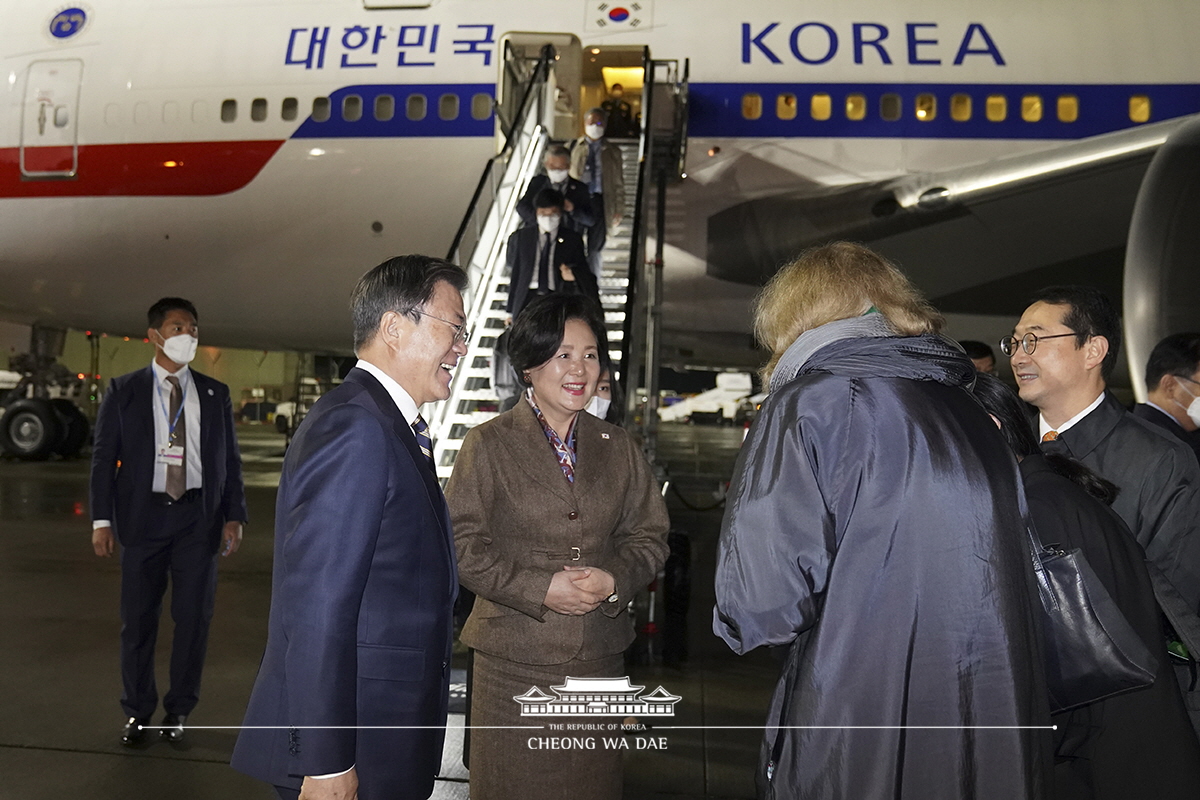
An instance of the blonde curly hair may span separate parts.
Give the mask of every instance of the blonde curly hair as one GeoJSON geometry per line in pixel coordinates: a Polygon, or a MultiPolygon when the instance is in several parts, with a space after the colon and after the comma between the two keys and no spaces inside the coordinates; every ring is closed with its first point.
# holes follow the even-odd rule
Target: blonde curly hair
{"type": "Polygon", "coordinates": [[[884,316],[899,335],[908,336],[940,332],[945,320],[923,297],[900,270],[877,253],[862,245],[848,242],[835,242],[806,250],[777,272],[761,291],[755,301],[754,334],[773,353],[761,373],[766,384],[784,352],[803,333],[830,322],[859,316],[874,308],[884,316]]]}

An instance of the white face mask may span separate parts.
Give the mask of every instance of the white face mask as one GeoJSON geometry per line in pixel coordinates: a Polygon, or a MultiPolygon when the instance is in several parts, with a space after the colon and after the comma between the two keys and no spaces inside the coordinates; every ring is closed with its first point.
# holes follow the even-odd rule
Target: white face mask
{"type": "Polygon", "coordinates": [[[594,395],[584,410],[598,418],[605,419],[611,404],[611,400],[594,395]]]}
{"type": "Polygon", "coordinates": [[[560,220],[560,215],[555,214],[551,215],[537,215],[537,222],[538,228],[544,233],[552,233],[556,231],[559,226],[560,220]]]}
{"type": "Polygon", "coordinates": [[[558,184],[567,180],[569,170],[547,170],[547,174],[550,182],[554,184],[558,184]]]}
{"type": "Polygon", "coordinates": [[[598,140],[604,136],[604,126],[595,124],[585,125],[585,132],[587,137],[594,140],[598,140]]]}
{"type": "Polygon", "coordinates": [[[165,339],[159,347],[168,358],[176,364],[185,365],[191,362],[195,357],[198,346],[198,339],[188,334],[184,333],[165,339]]]}
{"type": "Polygon", "coordinates": [[[1180,387],[1192,397],[1191,401],[1186,407],[1181,403],[1174,401],[1176,404],[1185,409],[1185,412],[1194,424],[1200,427],[1200,396],[1195,395],[1183,384],[1182,380],[1179,380],[1180,387]]]}

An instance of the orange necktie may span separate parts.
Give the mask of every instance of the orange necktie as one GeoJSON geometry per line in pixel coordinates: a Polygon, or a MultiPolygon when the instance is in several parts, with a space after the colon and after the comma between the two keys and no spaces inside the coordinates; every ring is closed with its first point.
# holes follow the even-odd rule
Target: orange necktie
{"type": "Polygon", "coordinates": [[[1042,437],[1041,442],[1048,442],[1056,440],[1058,437],[1058,432],[1051,430],[1042,437]]]}

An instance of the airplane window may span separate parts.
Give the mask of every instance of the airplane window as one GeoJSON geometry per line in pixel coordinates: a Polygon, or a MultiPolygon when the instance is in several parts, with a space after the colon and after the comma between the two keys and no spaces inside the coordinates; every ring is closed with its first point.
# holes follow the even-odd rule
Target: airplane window
{"type": "Polygon", "coordinates": [[[343,98],[341,114],[343,120],[352,122],[359,121],[362,117],[362,100],[361,96],[355,95],[348,95],[343,98]]]}
{"type": "Polygon", "coordinates": [[[266,121],[268,111],[267,104],[267,100],[263,98],[257,98],[252,101],[251,112],[251,120],[258,122],[266,121]]]}
{"type": "Polygon", "coordinates": [[[55,107],[54,111],[53,122],[54,126],[58,128],[64,128],[68,126],[70,119],[69,113],[66,107],[61,105],[55,107]]]}
{"type": "Polygon", "coordinates": [[[810,102],[810,113],[813,120],[822,121],[830,119],[832,112],[832,107],[831,96],[826,93],[818,93],[812,95],[810,102]]]}
{"type": "Polygon", "coordinates": [[[917,96],[915,104],[915,112],[916,116],[919,121],[931,121],[935,119],[937,111],[936,104],[936,97],[932,94],[924,93],[917,96]]]}
{"type": "Polygon", "coordinates": [[[207,103],[202,100],[193,101],[191,116],[193,123],[202,123],[207,122],[208,118],[207,113],[207,103]]]}
{"type": "Polygon", "coordinates": [[[970,95],[964,94],[955,94],[951,96],[950,107],[951,118],[955,121],[961,122],[970,120],[972,116],[972,99],[970,95]]]}
{"type": "Polygon", "coordinates": [[[395,102],[393,96],[389,94],[381,94],[376,96],[374,106],[374,118],[378,121],[388,121],[394,118],[395,112],[395,102]]]}
{"type": "Polygon", "coordinates": [[[1132,122],[1139,123],[1144,123],[1149,121],[1151,117],[1151,102],[1149,97],[1144,95],[1135,95],[1130,97],[1129,106],[1129,117],[1132,122]]]}
{"type": "Polygon", "coordinates": [[[427,103],[424,95],[414,94],[407,97],[406,111],[406,115],[409,120],[419,121],[425,119],[427,112],[427,103]]]}
{"type": "Polygon", "coordinates": [[[163,122],[169,124],[173,124],[178,122],[180,117],[180,109],[178,103],[171,101],[166,101],[163,107],[163,122]]]}
{"type": "Polygon", "coordinates": [[[488,119],[492,113],[492,99],[491,95],[484,93],[477,93],[472,98],[471,111],[473,119],[480,120],[488,119]]]}
{"type": "Polygon", "coordinates": [[[986,116],[989,121],[996,122],[1001,122],[1005,120],[1007,116],[1007,100],[1005,95],[989,95],[986,101],[986,116]]]}
{"type": "Polygon", "coordinates": [[[318,97],[313,99],[313,104],[311,117],[314,122],[323,122],[328,120],[331,115],[331,109],[329,97],[318,97]]]}
{"type": "Polygon", "coordinates": [[[104,115],[105,124],[109,126],[119,126],[121,123],[121,110],[119,104],[111,103],[105,106],[104,115]]]}
{"type": "Polygon", "coordinates": [[[886,121],[895,121],[899,120],[902,114],[902,108],[901,99],[898,94],[890,93],[881,96],[880,101],[880,116],[886,121]]]}
{"type": "Polygon", "coordinates": [[[785,120],[791,120],[796,118],[797,114],[797,99],[795,95],[790,93],[782,93],[777,96],[776,105],[776,114],[778,119],[785,120]]]}
{"type": "Polygon", "coordinates": [[[866,114],[867,105],[865,96],[861,94],[850,94],[846,96],[845,111],[847,119],[855,121],[863,120],[866,114]]]}
{"type": "Polygon", "coordinates": [[[760,118],[762,114],[762,99],[760,95],[756,93],[746,93],[742,99],[742,113],[744,118],[750,120],[756,120],[760,118]]]}
{"type": "Polygon", "coordinates": [[[285,121],[293,121],[297,119],[298,115],[298,102],[296,98],[290,97],[283,99],[281,107],[281,118],[285,121]]]}
{"type": "Polygon", "coordinates": [[[137,125],[144,125],[149,123],[150,119],[150,109],[148,103],[143,101],[135,104],[134,109],[134,123],[137,125]]]}
{"type": "Polygon", "coordinates": [[[232,99],[227,99],[223,101],[221,108],[221,121],[229,123],[236,121],[237,115],[237,101],[232,99]]]}
{"type": "Polygon", "coordinates": [[[455,94],[445,94],[440,97],[438,113],[441,120],[455,120],[459,115],[459,97],[455,94]]]}
{"type": "Polygon", "coordinates": [[[1078,119],[1079,109],[1079,102],[1077,97],[1073,95],[1060,95],[1057,99],[1057,116],[1059,121],[1069,123],[1074,122],[1078,119]]]}
{"type": "Polygon", "coordinates": [[[1041,120],[1043,115],[1042,100],[1040,96],[1036,95],[1026,95],[1022,97],[1021,108],[1021,115],[1023,120],[1027,122],[1037,122],[1041,120]]]}

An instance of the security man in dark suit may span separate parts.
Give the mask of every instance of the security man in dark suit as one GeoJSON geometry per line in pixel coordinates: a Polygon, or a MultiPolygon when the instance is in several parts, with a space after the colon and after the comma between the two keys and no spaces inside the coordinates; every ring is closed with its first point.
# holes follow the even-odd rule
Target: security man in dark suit
{"type": "Polygon", "coordinates": [[[460,267],[438,259],[414,255],[392,258],[365,274],[352,294],[355,351],[359,359],[342,384],[322,397],[300,425],[284,461],[277,504],[274,569],[267,645],[231,762],[234,768],[274,785],[280,798],[386,800],[427,798],[440,765],[447,715],[453,608],[459,583],[448,511],[433,466],[431,435],[418,406],[449,398],[452,369],[468,349],[462,295],[468,280],[460,267]]]}
{"type": "Polygon", "coordinates": [[[564,195],[562,225],[582,235],[596,222],[587,185],[569,175],[570,153],[563,145],[551,145],[546,151],[543,162],[545,173],[536,175],[530,180],[529,186],[517,205],[516,210],[525,226],[536,226],[535,200],[543,189],[552,189],[564,195]]]}
{"type": "Polygon", "coordinates": [[[169,580],[174,634],[170,665],[170,687],[163,699],[164,713],[159,736],[175,743],[183,739],[185,720],[197,703],[217,582],[217,553],[228,555],[238,550],[247,513],[229,387],[187,367],[197,350],[197,311],[186,299],[170,297],[158,301],[149,309],[147,336],[157,350],[151,366],[114,379],[105,395],[95,425],[90,486],[93,548],[97,556],[110,557],[119,541],[121,568],[121,705],[128,717],[120,741],[129,747],[143,740],[159,699],[154,674],[154,656],[162,600],[169,580]]]}
{"type": "Polygon", "coordinates": [[[581,293],[600,304],[597,280],[589,269],[582,238],[579,234],[563,226],[563,196],[555,190],[543,189],[535,199],[537,227],[520,228],[510,235],[507,244],[507,262],[510,278],[506,310],[510,322],[532,297],[556,292],[581,293]]]}
{"type": "Polygon", "coordinates": [[[1135,405],[1132,414],[1159,427],[1190,446],[1200,459],[1200,333],[1178,333],[1166,337],[1155,346],[1148,359],[1145,376],[1148,393],[1148,403],[1135,405]]]}

